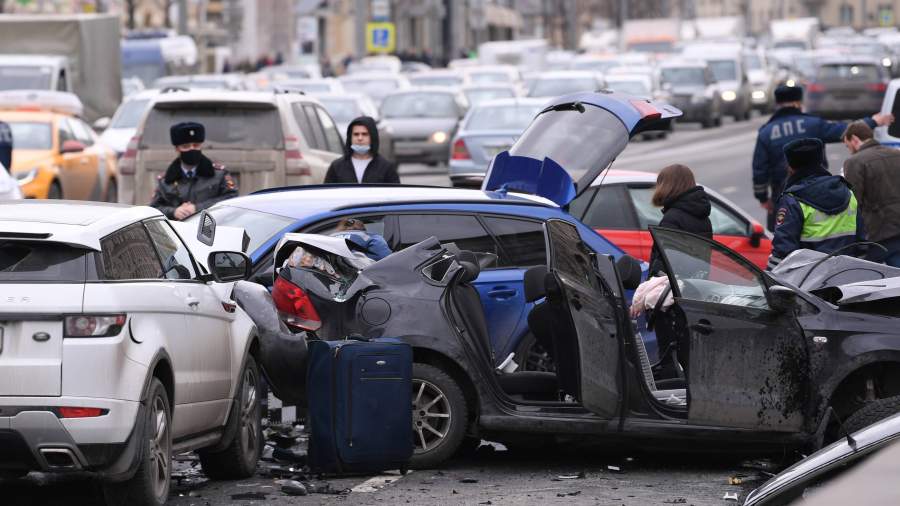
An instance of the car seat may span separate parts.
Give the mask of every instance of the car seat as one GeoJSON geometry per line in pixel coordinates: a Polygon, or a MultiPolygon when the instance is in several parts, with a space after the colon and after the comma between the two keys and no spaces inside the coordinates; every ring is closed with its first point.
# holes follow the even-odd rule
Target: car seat
{"type": "MultiPolygon", "coordinates": [[[[480,348],[490,368],[494,370],[492,347],[482,304],[478,291],[470,284],[479,276],[480,268],[474,254],[467,251],[460,251],[457,255],[457,260],[462,268],[452,284],[451,293],[456,309],[462,316],[466,327],[480,348]]],[[[530,371],[523,371],[505,374],[498,374],[497,379],[503,391],[509,395],[516,395],[535,400],[557,400],[559,389],[556,375],[548,372],[530,371]]]]}
{"type": "Polygon", "coordinates": [[[553,346],[552,321],[553,315],[549,303],[544,299],[546,295],[545,282],[548,271],[546,266],[540,265],[529,268],[524,274],[524,294],[526,302],[535,304],[527,316],[527,320],[530,332],[535,337],[535,342],[546,351],[555,364],[556,360],[553,346]]]}
{"type": "Polygon", "coordinates": [[[577,332],[566,295],[562,286],[554,274],[550,271],[545,278],[546,298],[550,308],[551,317],[551,330],[553,338],[553,347],[557,369],[557,375],[560,387],[566,393],[580,401],[581,391],[580,353],[577,332]]]}

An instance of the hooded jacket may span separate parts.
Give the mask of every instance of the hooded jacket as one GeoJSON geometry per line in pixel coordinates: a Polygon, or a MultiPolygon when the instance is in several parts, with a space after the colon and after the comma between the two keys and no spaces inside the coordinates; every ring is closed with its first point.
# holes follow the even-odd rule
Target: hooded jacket
{"type": "MultiPolygon", "coordinates": [[[[658,227],[680,230],[696,234],[700,236],[712,239],[713,235],[711,222],[709,217],[711,212],[711,204],[708,196],[702,186],[697,186],[664,202],[663,211],[663,217],[658,227]]],[[[650,274],[665,270],[664,266],[654,247],[651,253],[650,265],[651,267],[650,274]]]]}
{"type": "MultiPolygon", "coordinates": [[[[809,249],[829,254],[856,242],[865,241],[865,232],[861,213],[859,213],[856,198],[844,178],[830,175],[822,168],[806,174],[796,174],[787,180],[787,187],[778,202],[772,251],[767,268],[774,268],[788,255],[798,249],[809,249]]],[[[856,255],[862,253],[854,248],[841,249],[841,254],[856,255]]]]}
{"type": "Polygon", "coordinates": [[[379,154],[379,136],[376,124],[372,117],[362,116],[351,121],[347,128],[344,150],[344,156],[333,161],[329,167],[325,177],[324,183],[388,183],[399,184],[400,180],[397,171],[396,164],[387,160],[379,154]],[[364,172],[362,181],[358,181],[353,167],[351,146],[352,140],[352,130],[355,125],[361,125],[366,127],[370,135],[370,153],[372,157],[364,172]]]}

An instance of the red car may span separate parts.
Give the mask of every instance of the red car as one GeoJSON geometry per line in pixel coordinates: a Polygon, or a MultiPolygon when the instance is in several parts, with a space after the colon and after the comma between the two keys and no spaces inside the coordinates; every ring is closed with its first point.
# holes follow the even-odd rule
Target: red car
{"type": "MultiPolygon", "coordinates": [[[[634,171],[610,170],[606,176],[601,175],[584,194],[570,204],[570,213],[587,225],[591,227],[629,254],[648,262],[653,242],[647,227],[658,224],[662,217],[662,209],[652,205],[651,200],[657,176],[653,173],[634,171]]],[[[736,251],[764,270],[771,250],[771,234],[765,231],[763,226],[734,204],[713,190],[705,188],[712,204],[711,219],[715,240],[736,251]]]]}

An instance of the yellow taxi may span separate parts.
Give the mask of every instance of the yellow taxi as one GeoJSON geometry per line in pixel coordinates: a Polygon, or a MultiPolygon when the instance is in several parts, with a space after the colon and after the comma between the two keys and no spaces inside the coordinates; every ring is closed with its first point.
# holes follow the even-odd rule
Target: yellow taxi
{"type": "Polygon", "coordinates": [[[26,198],[86,200],[117,202],[116,170],[116,157],[114,152],[100,143],[97,134],[80,117],[83,105],[75,95],[62,92],[12,91],[0,93],[0,120],[9,124],[12,132],[13,148],[11,173],[18,182],[22,193],[26,198]]]}

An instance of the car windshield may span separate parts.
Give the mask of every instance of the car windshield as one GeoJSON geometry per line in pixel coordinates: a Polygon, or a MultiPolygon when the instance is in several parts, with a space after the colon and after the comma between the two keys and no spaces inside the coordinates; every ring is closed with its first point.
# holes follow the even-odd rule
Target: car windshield
{"type": "Polygon", "coordinates": [[[583,60],[572,63],[572,70],[580,70],[600,72],[602,73],[614,68],[621,66],[620,62],[613,60],[583,60]]]}
{"type": "Polygon", "coordinates": [[[121,128],[137,128],[140,120],[150,104],[150,99],[135,99],[125,102],[116,113],[109,127],[114,129],[121,128]]]}
{"type": "Polygon", "coordinates": [[[159,104],[150,111],[145,122],[141,139],[142,146],[147,146],[171,148],[171,141],[169,132],[171,125],[181,122],[193,121],[205,124],[206,134],[205,148],[223,147],[253,149],[282,149],[284,144],[280,120],[277,109],[267,104],[189,103],[178,102],[159,104]]]}
{"type": "MultiPolygon", "coordinates": [[[[217,206],[208,210],[209,214],[213,216],[218,225],[243,228],[249,237],[247,252],[253,255],[259,247],[271,239],[279,232],[283,230],[293,223],[294,219],[259,211],[229,206],[217,206]]],[[[185,221],[194,222],[200,217],[198,213],[185,221]]]]}
{"type": "Polygon", "coordinates": [[[329,93],[332,89],[328,83],[288,83],[281,85],[282,87],[291,90],[296,90],[301,91],[307,94],[329,93]]]}
{"type": "Polygon", "coordinates": [[[19,66],[6,66],[0,67],[0,90],[34,89],[35,90],[47,90],[51,88],[51,83],[53,71],[51,67],[47,66],[35,66],[21,65],[19,66]]]}
{"type": "Polygon", "coordinates": [[[792,49],[803,50],[807,49],[806,43],[802,41],[792,41],[789,40],[785,41],[778,41],[773,44],[773,49],[792,49]]]}
{"type": "Polygon", "coordinates": [[[8,122],[12,131],[13,142],[15,150],[48,150],[52,149],[52,132],[50,123],[40,122],[8,122]]]}
{"type": "Polygon", "coordinates": [[[320,101],[328,112],[337,123],[348,123],[357,117],[362,115],[360,108],[355,100],[343,98],[323,98],[319,97],[320,101]]]}
{"type": "Polygon", "coordinates": [[[123,63],[122,72],[122,78],[128,78],[137,77],[145,86],[153,83],[158,79],[164,77],[166,73],[166,66],[160,63],[130,63],[126,65],[123,63]]]}
{"type": "Polygon", "coordinates": [[[666,68],[661,71],[661,78],[662,82],[674,85],[701,85],[705,84],[704,72],[702,68],[696,67],[685,67],[683,68],[666,68]]]}
{"type": "Polygon", "coordinates": [[[506,83],[511,81],[510,77],[508,74],[501,72],[479,72],[470,74],[470,81],[477,84],[486,83],[506,83]]]}
{"type": "Polygon", "coordinates": [[[486,107],[480,107],[474,110],[465,127],[466,130],[507,130],[524,131],[541,109],[539,106],[488,106],[486,107]]]}
{"type": "Polygon", "coordinates": [[[744,64],[748,70],[758,70],[763,68],[762,61],[758,55],[754,54],[749,54],[744,56],[744,64]]]}
{"type": "Polygon", "coordinates": [[[381,108],[382,115],[386,118],[418,117],[427,118],[442,118],[458,116],[458,111],[453,96],[447,93],[424,93],[405,93],[386,97],[383,102],[381,108]]]}
{"type": "Polygon", "coordinates": [[[86,258],[89,251],[57,243],[10,241],[0,241],[0,283],[21,283],[44,282],[63,283],[84,282],[86,278],[86,258]]]}
{"type": "Polygon", "coordinates": [[[171,87],[179,87],[199,89],[225,89],[229,88],[229,84],[226,80],[193,79],[189,78],[179,79],[175,79],[165,78],[154,83],[154,88],[171,87]]]}
{"type": "Polygon", "coordinates": [[[709,60],[708,64],[714,77],[718,81],[733,81],[738,80],[737,73],[737,64],[732,60],[709,60]]]}
{"type": "Polygon", "coordinates": [[[597,85],[596,80],[589,78],[578,78],[563,77],[559,78],[550,78],[538,79],[533,83],[529,92],[529,96],[540,97],[554,97],[574,93],[596,91],[597,85]]]}
{"type": "Polygon", "coordinates": [[[639,80],[635,80],[633,81],[612,81],[608,83],[607,87],[614,91],[634,95],[644,96],[650,94],[650,90],[646,82],[639,80]]]}
{"type": "Polygon", "coordinates": [[[817,78],[820,80],[861,81],[866,82],[877,82],[881,80],[881,76],[877,66],[869,64],[831,64],[823,65],[818,69],[817,78]]]}
{"type": "Polygon", "coordinates": [[[494,89],[489,88],[485,89],[473,89],[465,91],[464,93],[470,105],[474,106],[488,100],[503,98],[513,98],[514,94],[511,89],[501,88],[496,88],[494,89]]]}
{"type": "Polygon", "coordinates": [[[510,150],[512,156],[523,156],[541,160],[546,157],[553,160],[565,169],[576,180],[589,170],[606,168],[626,146],[630,135],[620,119],[606,110],[592,105],[583,105],[584,113],[574,108],[555,108],[563,110],[549,110],[538,115],[527,130],[510,150]]]}
{"type": "Polygon", "coordinates": [[[462,80],[460,77],[452,76],[444,76],[440,77],[436,76],[421,76],[419,77],[411,77],[410,79],[411,83],[417,86],[429,86],[452,87],[457,87],[462,84],[462,80]]]}
{"type": "Polygon", "coordinates": [[[361,92],[373,98],[381,98],[399,87],[399,81],[392,79],[368,79],[366,80],[355,79],[348,80],[343,84],[347,91],[352,92],[361,92]]]}
{"type": "Polygon", "coordinates": [[[673,42],[663,41],[657,42],[649,42],[631,43],[628,47],[629,51],[649,53],[671,53],[675,51],[675,47],[673,42]]]}

